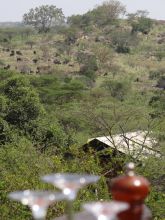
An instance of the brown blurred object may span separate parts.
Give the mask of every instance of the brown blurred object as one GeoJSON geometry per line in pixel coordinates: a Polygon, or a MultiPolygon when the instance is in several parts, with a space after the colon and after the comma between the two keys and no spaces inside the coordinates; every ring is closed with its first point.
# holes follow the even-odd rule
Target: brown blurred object
{"type": "Polygon", "coordinates": [[[125,175],[114,178],[109,186],[108,186],[113,198],[113,200],[126,202],[129,203],[130,207],[129,209],[119,214],[118,217],[119,220],[151,220],[152,216],[151,217],[151,213],[148,208],[144,205],[144,201],[148,194],[149,194],[150,188],[150,184],[147,179],[141,176],[136,176],[134,172],[134,167],[135,169],[134,163],[127,163],[126,168],[125,175]]]}

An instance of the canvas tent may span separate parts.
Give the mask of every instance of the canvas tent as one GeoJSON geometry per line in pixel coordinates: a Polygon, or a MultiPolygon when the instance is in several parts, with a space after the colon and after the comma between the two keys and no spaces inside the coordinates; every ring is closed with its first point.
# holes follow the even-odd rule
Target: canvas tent
{"type": "Polygon", "coordinates": [[[109,148],[116,150],[122,154],[125,154],[133,157],[134,158],[146,158],[150,155],[157,156],[155,157],[160,157],[160,153],[157,149],[157,143],[156,139],[151,136],[147,131],[138,131],[134,132],[131,132],[125,133],[109,136],[105,136],[93,138],[88,140],[86,145],[85,143],[84,148],[85,150],[89,147],[91,147],[97,151],[100,151],[109,148]]]}

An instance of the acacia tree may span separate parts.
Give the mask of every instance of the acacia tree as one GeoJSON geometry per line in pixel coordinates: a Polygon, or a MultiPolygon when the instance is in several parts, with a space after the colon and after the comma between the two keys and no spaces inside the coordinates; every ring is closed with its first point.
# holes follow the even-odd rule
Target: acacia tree
{"type": "Polygon", "coordinates": [[[153,25],[153,23],[152,19],[151,19],[147,17],[149,13],[148,11],[144,10],[139,10],[135,13],[127,14],[128,20],[128,21],[132,27],[132,33],[140,32],[144,34],[148,34],[150,31],[153,25]]]}
{"type": "Polygon", "coordinates": [[[126,13],[126,9],[124,5],[119,1],[115,0],[111,0],[103,2],[103,4],[98,6],[91,12],[94,16],[94,18],[95,22],[99,25],[103,25],[108,24],[119,18],[120,16],[125,14],[126,13]]]}
{"type": "Polygon", "coordinates": [[[63,13],[62,10],[53,5],[43,5],[39,7],[37,7],[34,9],[30,9],[29,12],[24,14],[23,16],[23,20],[24,24],[33,26],[35,28],[40,32],[44,32],[45,33],[49,31],[51,27],[55,26],[60,25],[63,23],[65,18],[63,13]]]}

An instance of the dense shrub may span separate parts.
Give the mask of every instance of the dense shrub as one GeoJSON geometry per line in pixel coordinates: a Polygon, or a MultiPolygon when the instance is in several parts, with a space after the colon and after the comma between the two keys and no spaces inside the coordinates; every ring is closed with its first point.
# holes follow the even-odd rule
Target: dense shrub
{"type": "Polygon", "coordinates": [[[2,117],[6,114],[7,108],[7,99],[4,97],[6,96],[0,95],[0,116],[2,116],[2,117]]]}
{"type": "Polygon", "coordinates": [[[112,42],[115,48],[116,52],[121,53],[130,53],[132,47],[137,46],[139,41],[136,35],[131,35],[131,33],[127,31],[117,31],[112,33],[112,42]]]}
{"type": "Polygon", "coordinates": [[[117,21],[117,20],[121,15],[125,14],[126,10],[124,5],[118,1],[116,0],[111,0],[103,2],[103,4],[96,6],[93,10],[89,11],[85,14],[81,15],[74,15],[68,18],[68,23],[72,25],[73,26],[81,28],[85,30],[86,30],[86,27],[88,27],[94,24],[95,25],[102,26],[111,24],[117,21]]]}
{"type": "Polygon", "coordinates": [[[0,145],[2,145],[6,143],[6,142],[10,142],[12,139],[11,133],[11,129],[8,123],[0,117],[0,145]]]}
{"type": "Polygon", "coordinates": [[[158,80],[157,83],[157,87],[163,89],[165,89],[165,76],[161,76],[158,80]]]}
{"type": "Polygon", "coordinates": [[[42,106],[40,103],[38,96],[36,92],[30,88],[30,85],[26,79],[21,77],[14,78],[16,77],[9,79],[6,83],[3,88],[4,94],[7,97],[8,101],[7,113],[5,117],[5,118],[10,124],[15,125],[21,128],[22,126],[23,128],[24,124],[29,122],[32,120],[36,120],[42,112],[43,110],[42,106]]]}
{"type": "Polygon", "coordinates": [[[52,154],[55,154],[60,153],[60,152],[62,148],[63,147],[67,145],[66,141],[67,137],[59,123],[54,119],[51,121],[48,117],[43,119],[41,118],[28,124],[25,125],[27,126],[23,129],[26,134],[32,141],[36,148],[42,152],[44,152],[48,150],[52,152],[52,154]]]}
{"type": "Polygon", "coordinates": [[[161,76],[165,74],[165,70],[163,69],[158,70],[160,69],[154,69],[156,70],[151,70],[149,73],[149,79],[153,80],[157,79],[157,81],[160,77],[161,76]]]}
{"type": "Polygon", "coordinates": [[[110,80],[105,80],[102,85],[102,87],[106,88],[110,93],[112,97],[119,99],[121,101],[123,101],[125,96],[126,96],[128,92],[130,89],[130,83],[126,81],[110,80]]]}
{"type": "Polygon", "coordinates": [[[165,113],[165,92],[163,91],[156,91],[154,95],[155,96],[152,96],[149,102],[149,106],[153,107],[152,108],[152,110],[150,114],[152,118],[160,118],[164,117],[165,113]]]}
{"type": "Polygon", "coordinates": [[[85,76],[91,79],[92,80],[94,80],[96,76],[95,72],[99,69],[98,68],[96,57],[94,54],[88,51],[80,51],[78,54],[78,55],[77,59],[80,65],[80,73],[85,76]]]}
{"type": "Polygon", "coordinates": [[[132,22],[132,33],[139,32],[143,33],[144,34],[148,34],[152,27],[153,23],[151,19],[145,17],[141,17],[137,19],[137,21],[132,22]]]}
{"type": "MultiPolygon", "coordinates": [[[[55,190],[52,186],[41,182],[40,177],[46,174],[59,172],[82,173],[88,173],[97,175],[101,176],[101,178],[97,184],[93,184],[81,190],[80,191],[77,199],[74,203],[74,207],[75,211],[81,210],[80,209],[81,204],[87,201],[91,201],[103,199],[108,200],[109,198],[108,192],[104,176],[102,176],[102,169],[99,165],[97,158],[92,154],[88,154],[84,153],[81,149],[74,146],[69,149],[68,153],[72,152],[72,158],[71,160],[66,157],[64,158],[62,154],[54,155],[39,154],[28,140],[24,139],[21,139],[16,143],[9,144],[0,149],[0,165],[1,169],[0,176],[0,191],[1,203],[0,210],[2,219],[14,219],[12,220],[31,219],[31,211],[26,207],[17,202],[11,201],[7,197],[9,193],[13,191],[30,189],[33,190],[55,190]]],[[[48,219],[59,216],[64,214],[65,206],[65,202],[59,202],[51,206],[48,212],[48,219]]]]}
{"type": "Polygon", "coordinates": [[[93,22],[100,26],[111,24],[116,20],[122,15],[125,14],[126,10],[124,5],[118,1],[116,0],[111,0],[107,1],[104,1],[102,5],[98,5],[96,8],[91,11],[93,22]]]}
{"type": "Polygon", "coordinates": [[[82,95],[84,91],[85,89],[86,91],[86,83],[85,81],[78,78],[73,79],[72,77],[68,77],[57,79],[56,77],[52,76],[42,76],[38,78],[34,77],[31,78],[31,83],[35,86],[39,93],[41,101],[45,104],[51,105],[49,104],[61,104],[69,102],[72,100],[77,99],[79,99],[82,95]]]}
{"type": "Polygon", "coordinates": [[[92,17],[89,11],[88,13],[87,13],[83,15],[73,15],[70,17],[69,17],[67,21],[68,23],[69,24],[74,27],[80,28],[84,30],[92,23],[92,17]]]}
{"type": "Polygon", "coordinates": [[[164,60],[162,59],[165,58],[165,55],[164,48],[161,49],[156,51],[155,52],[154,54],[158,61],[164,60]]]}
{"type": "MultiPolygon", "coordinates": [[[[21,136],[25,136],[29,138],[35,145],[40,150],[44,150],[51,146],[56,146],[56,150],[62,146],[65,146],[65,136],[63,130],[57,120],[49,120],[46,114],[43,106],[40,102],[39,97],[35,90],[31,86],[29,81],[24,77],[17,75],[4,80],[1,86],[1,90],[3,95],[0,96],[0,107],[1,127],[0,131],[1,139],[1,143],[3,144],[10,141],[12,137],[16,133],[21,136]],[[10,138],[8,137],[10,133],[10,138]]],[[[48,78],[45,82],[48,83],[50,82],[48,78]]],[[[42,81],[37,83],[42,85],[42,81]]]]}

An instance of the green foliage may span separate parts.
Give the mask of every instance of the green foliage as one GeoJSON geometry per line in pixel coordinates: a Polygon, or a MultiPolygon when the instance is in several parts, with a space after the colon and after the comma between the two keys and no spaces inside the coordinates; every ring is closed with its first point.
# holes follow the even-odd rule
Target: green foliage
{"type": "Polygon", "coordinates": [[[155,69],[150,71],[149,74],[149,79],[154,80],[156,79],[157,80],[162,76],[165,74],[165,69],[164,68],[162,69],[155,69]]]}
{"type": "Polygon", "coordinates": [[[10,124],[18,126],[20,128],[24,126],[24,124],[36,119],[37,119],[43,110],[38,97],[34,90],[30,89],[30,85],[26,79],[21,77],[16,77],[9,79],[6,83],[3,88],[4,94],[7,97],[8,101],[8,105],[6,114],[5,118],[10,124]]]}
{"type": "Polygon", "coordinates": [[[108,1],[104,1],[102,5],[98,6],[94,9],[91,11],[92,17],[92,18],[94,21],[94,23],[100,25],[98,26],[102,26],[105,25],[110,24],[115,21],[115,20],[119,18],[119,16],[125,14],[125,7],[121,2],[114,0],[110,0],[108,1]]]}
{"type": "Polygon", "coordinates": [[[39,120],[31,122],[30,124],[26,124],[26,127],[24,128],[25,132],[31,139],[36,148],[42,152],[49,151],[50,151],[54,154],[60,153],[62,148],[63,147],[67,145],[66,138],[67,140],[67,137],[59,123],[53,119],[51,120],[47,115],[47,118],[42,119],[41,117],[39,120]]]}
{"type": "MultiPolygon", "coordinates": [[[[164,195],[165,189],[165,181],[164,170],[165,168],[164,157],[163,155],[162,159],[153,157],[148,158],[144,163],[144,166],[140,167],[139,166],[138,172],[139,172],[143,175],[148,178],[151,183],[151,191],[146,201],[148,206],[149,206],[152,211],[152,213],[154,217],[154,219],[160,219],[162,220],[165,215],[165,211],[163,207],[163,206],[165,199],[165,193],[164,195]],[[151,165],[152,163],[152,167],[151,165]],[[158,171],[159,169],[159,173],[158,171]]],[[[164,153],[164,142],[163,144],[162,153],[164,153]]]]}
{"type": "Polygon", "coordinates": [[[5,95],[12,100],[15,101],[19,100],[21,97],[22,96],[24,97],[27,93],[26,89],[31,86],[30,85],[28,79],[25,79],[27,78],[20,76],[22,75],[16,75],[12,77],[11,77],[7,80],[3,86],[3,90],[5,95]]]}
{"type": "Polygon", "coordinates": [[[85,30],[87,26],[88,28],[90,25],[91,23],[92,25],[92,14],[89,12],[83,15],[72,15],[72,16],[68,18],[67,23],[73,27],[81,28],[81,29],[85,30]]]}
{"type": "Polygon", "coordinates": [[[62,32],[65,36],[65,40],[66,44],[71,45],[69,44],[74,44],[76,41],[78,37],[77,36],[77,29],[73,27],[68,27],[70,28],[64,28],[62,32]]]}
{"type": "Polygon", "coordinates": [[[165,199],[165,195],[164,192],[160,192],[154,189],[156,188],[152,187],[151,192],[147,200],[147,204],[152,211],[152,215],[153,215],[155,220],[156,219],[164,220],[165,212],[164,208],[163,207],[165,199]]]}
{"type": "Polygon", "coordinates": [[[0,66],[3,66],[4,64],[3,60],[0,60],[0,66]]]}
{"type": "Polygon", "coordinates": [[[131,35],[131,33],[127,31],[122,31],[122,32],[117,31],[112,33],[112,42],[115,48],[116,52],[121,53],[130,53],[130,51],[133,46],[137,46],[138,42],[138,39],[136,35],[131,35]]]}
{"type": "Polygon", "coordinates": [[[165,92],[163,91],[158,91],[156,92],[155,92],[154,96],[152,96],[149,102],[149,106],[153,107],[152,108],[151,117],[156,118],[158,118],[164,116],[165,112],[165,92]]]}
{"type": "Polygon", "coordinates": [[[18,203],[9,201],[7,197],[9,192],[16,191],[22,189],[32,189],[36,188],[44,189],[43,184],[39,180],[40,175],[44,175],[46,172],[50,172],[51,165],[50,161],[48,161],[46,157],[38,154],[32,146],[30,142],[25,139],[20,139],[17,143],[13,143],[6,145],[2,148],[0,148],[0,164],[1,168],[0,177],[0,189],[1,205],[0,210],[1,214],[1,218],[6,219],[29,219],[30,215],[30,211],[25,207],[18,203]]]}
{"type": "Polygon", "coordinates": [[[79,99],[82,96],[83,92],[86,88],[85,82],[81,81],[83,80],[68,78],[67,77],[64,79],[59,79],[53,76],[43,76],[39,78],[34,77],[31,79],[31,83],[37,88],[41,98],[42,102],[46,104],[52,104],[57,103],[55,104],[60,104],[64,103],[69,102],[75,99],[79,99]]]}
{"type": "Polygon", "coordinates": [[[82,17],[81,15],[73,15],[69,17],[68,16],[67,22],[69,25],[76,26],[80,26],[80,24],[82,17]]]}
{"type": "Polygon", "coordinates": [[[143,33],[144,34],[148,34],[150,31],[153,25],[153,23],[152,19],[151,19],[147,17],[148,13],[147,11],[139,10],[136,13],[132,14],[128,14],[128,19],[132,27],[132,33],[139,32],[143,33]]]}
{"type": "MultiPolygon", "coordinates": [[[[9,144],[0,149],[0,165],[1,169],[0,176],[0,189],[1,203],[0,210],[2,219],[11,219],[15,220],[22,219],[29,219],[31,215],[31,211],[26,207],[17,202],[10,201],[7,197],[8,193],[13,191],[29,189],[33,190],[36,189],[40,190],[51,189],[51,190],[55,188],[47,184],[41,182],[40,177],[46,174],[54,172],[68,172],[89,173],[101,176],[101,178],[98,184],[93,184],[81,190],[75,203],[74,204],[74,208],[76,211],[80,210],[81,204],[90,201],[104,199],[109,199],[109,197],[105,181],[105,178],[101,175],[102,171],[101,167],[99,165],[98,160],[95,156],[84,153],[81,149],[74,146],[69,148],[67,152],[71,152],[73,157],[71,160],[66,157],[64,158],[62,154],[54,155],[39,154],[35,149],[30,142],[25,139],[21,139],[16,143],[9,144]],[[95,192],[97,189],[97,195],[95,192]]],[[[57,203],[50,208],[48,214],[48,219],[64,214],[65,201],[60,203],[57,203]]]]}
{"type": "Polygon", "coordinates": [[[123,44],[121,44],[117,46],[116,51],[116,52],[121,53],[130,53],[130,48],[127,46],[123,44]]]}
{"type": "MultiPolygon", "coordinates": [[[[8,78],[16,75],[16,73],[12,71],[8,70],[0,69],[0,77],[1,85],[4,81],[5,80],[9,79],[8,78]]],[[[1,90],[1,86],[0,88],[1,90]]]]}
{"type": "Polygon", "coordinates": [[[138,22],[134,22],[132,25],[132,30],[133,34],[135,32],[140,32],[144,34],[148,34],[150,31],[153,24],[152,20],[148,18],[141,18],[137,20],[139,21],[138,22]]]}
{"type": "Polygon", "coordinates": [[[30,83],[25,77],[19,76],[8,77],[7,81],[6,78],[2,84],[1,89],[3,93],[0,98],[0,116],[2,117],[1,122],[1,132],[0,130],[1,138],[1,143],[9,142],[15,134],[28,137],[35,145],[39,150],[44,151],[51,146],[56,146],[56,150],[61,147],[66,145],[65,136],[63,130],[58,122],[54,120],[48,120],[48,116],[45,115],[45,111],[39,99],[38,95],[35,90],[31,87],[30,83]]]}
{"type": "Polygon", "coordinates": [[[126,96],[128,93],[130,89],[130,85],[128,81],[124,81],[112,80],[105,80],[102,85],[102,87],[103,87],[109,91],[112,97],[119,99],[121,101],[123,101],[126,96]]]}
{"type": "Polygon", "coordinates": [[[159,62],[160,61],[165,57],[165,55],[164,48],[160,48],[162,49],[155,51],[155,55],[159,62]]]}
{"type": "MultiPolygon", "coordinates": [[[[138,167],[138,173],[147,177],[151,182],[152,187],[150,196],[146,200],[153,213],[155,219],[160,220],[164,217],[163,205],[165,200],[164,195],[164,143],[165,137],[164,133],[165,125],[164,115],[165,111],[164,77],[164,48],[163,43],[165,28],[158,20],[153,27],[145,11],[139,11],[128,19],[120,19],[126,9],[117,1],[108,1],[83,15],[74,15],[68,18],[68,25],[56,27],[48,33],[40,34],[34,30],[42,31],[42,24],[33,30],[25,27],[0,29],[1,59],[0,64],[2,68],[9,64],[11,69],[19,68],[24,63],[16,63],[10,54],[10,50],[20,50],[22,54],[22,61],[32,70],[30,75],[25,74],[22,76],[12,71],[0,70],[0,170],[0,191],[1,203],[0,210],[2,219],[31,219],[30,210],[15,202],[10,202],[7,198],[7,194],[12,191],[24,189],[54,189],[50,186],[40,182],[39,177],[47,173],[60,172],[93,173],[101,176],[101,180],[97,185],[93,185],[81,190],[74,205],[75,211],[79,210],[81,202],[104,199],[109,199],[104,176],[111,178],[122,173],[122,168],[126,162],[133,159],[129,156],[122,156],[116,152],[112,156],[112,149],[107,149],[100,152],[93,150],[84,153],[81,146],[85,144],[89,138],[140,130],[147,130],[157,139],[159,143],[154,147],[162,153],[162,157],[157,159],[150,157],[139,164],[146,164],[138,167]],[[51,73],[33,74],[40,65],[49,65],[52,69],[51,73]],[[59,60],[61,64],[53,64],[55,59],[59,60]],[[34,58],[38,59],[37,65],[32,62],[34,58]],[[155,82],[162,90],[154,88],[155,82]],[[139,32],[146,34],[151,31],[147,37],[139,32]]],[[[49,208],[48,219],[64,214],[64,203],[59,203],[49,208]]],[[[42,32],[49,31],[48,25],[42,32]]],[[[54,28],[54,24],[49,27],[54,28]]]]}
{"type": "Polygon", "coordinates": [[[160,76],[157,82],[157,86],[158,88],[165,89],[165,76],[163,75],[164,76],[160,76]]]}
{"type": "Polygon", "coordinates": [[[68,23],[73,26],[76,27],[78,27],[84,30],[88,30],[89,27],[94,24],[100,26],[108,25],[114,23],[121,15],[125,14],[125,12],[126,10],[124,5],[118,1],[116,0],[108,0],[110,1],[106,1],[101,5],[96,6],[92,11],[88,11],[86,14],[82,15],[74,15],[68,18],[68,23]]]}
{"type": "Polygon", "coordinates": [[[7,100],[4,96],[0,95],[0,116],[2,116],[2,118],[5,114],[7,110],[7,100]]]}
{"type": "Polygon", "coordinates": [[[92,80],[94,80],[96,78],[96,74],[95,73],[98,69],[98,67],[96,57],[93,53],[91,53],[88,51],[80,51],[78,54],[78,55],[77,59],[80,65],[81,65],[80,72],[83,75],[91,79],[92,80]]]}
{"type": "Polygon", "coordinates": [[[33,26],[35,28],[40,32],[48,32],[52,26],[57,26],[61,25],[64,21],[64,16],[62,10],[53,5],[43,5],[39,7],[37,7],[34,9],[30,9],[29,12],[23,15],[23,20],[24,24],[33,26]]]}
{"type": "Polygon", "coordinates": [[[2,120],[4,119],[0,117],[0,145],[5,144],[7,142],[11,141],[11,131],[8,123],[4,120],[2,120]]]}

